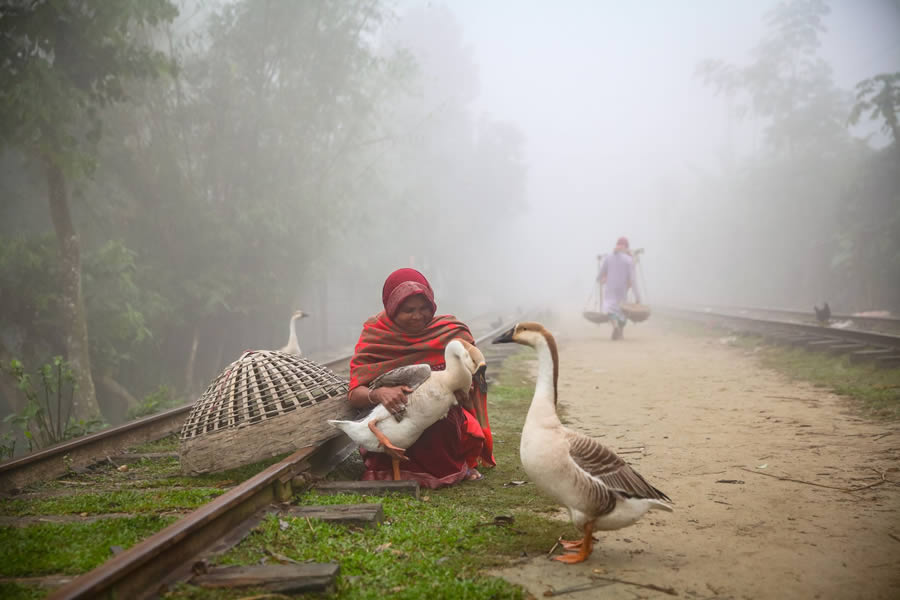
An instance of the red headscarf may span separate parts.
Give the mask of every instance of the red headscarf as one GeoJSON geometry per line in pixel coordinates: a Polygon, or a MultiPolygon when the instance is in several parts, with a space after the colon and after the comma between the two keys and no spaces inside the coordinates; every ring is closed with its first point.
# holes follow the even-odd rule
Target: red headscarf
{"type": "Polygon", "coordinates": [[[384,284],[382,294],[383,305],[388,316],[392,318],[396,315],[397,310],[404,300],[415,295],[423,295],[431,305],[432,312],[436,312],[436,305],[432,288],[426,278],[417,270],[410,268],[402,268],[395,271],[389,275],[384,284]]]}

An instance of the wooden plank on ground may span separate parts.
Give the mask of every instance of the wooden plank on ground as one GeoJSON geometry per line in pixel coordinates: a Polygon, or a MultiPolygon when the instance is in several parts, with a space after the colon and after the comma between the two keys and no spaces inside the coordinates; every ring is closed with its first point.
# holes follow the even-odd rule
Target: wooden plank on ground
{"type": "Polygon", "coordinates": [[[193,577],[190,581],[191,584],[207,588],[224,588],[257,587],[265,591],[285,593],[318,592],[333,591],[335,581],[340,569],[338,563],[301,563],[303,564],[240,566],[221,567],[210,569],[207,573],[193,577]]]}
{"type": "Polygon", "coordinates": [[[374,526],[384,521],[383,505],[374,503],[366,504],[327,505],[317,506],[293,506],[280,510],[280,514],[296,517],[322,520],[330,522],[353,524],[363,526],[374,526]]]}
{"type": "Polygon", "coordinates": [[[342,493],[368,495],[381,495],[393,493],[408,494],[419,499],[419,482],[408,480],[400,481],[338,481],[317,483],[314,489],[321,493],[330,494],[342,493]]]}

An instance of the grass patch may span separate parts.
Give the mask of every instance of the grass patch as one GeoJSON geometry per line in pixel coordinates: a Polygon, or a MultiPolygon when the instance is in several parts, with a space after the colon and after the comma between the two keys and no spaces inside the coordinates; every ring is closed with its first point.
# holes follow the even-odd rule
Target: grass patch
{"type": "MultiPolygon", "coordinates": [[[[873,417],[895,420],[900,418],[900,369],[881,368],[873,364],[851,364],[848,356],[834,356],[798,349],[764,345],[760,346],[761,340],[756,338],[756,345],[762,348],[758,354],[762,365],[784,374],[794,380],[802,380],[851,398],[859,402],[862,412],[873,417]]],[[[753,343],[753,338],[744,341],[753,343]]]]}
{"type": "Polygon", "coordinates": [[[129,547],[175,521],[175,517],[152,516],[102,520],[90,523],[41,523],[22,528],[0,527],[0,575],[7,577],[37,576],[60,573],[69,574],[78,574],[96,567],[112,556],[110,546],[129,547]]]}
{"type": "MultiPolygon", "coordinates": [[[[422,490],[422,501],[403,496],[376,498],[353,495],[320,496],[314,491],[297,496],[297,505],[379,502],[384,506],[385,523],[376,528],[359,528],[294,518],[269,517],[239,545],[216,560],[221,565],[252,565],[272,558],[273,552],[297,561],[340,562],[341,574],[336,593],[328,597],[354,599],[484,598],[523,599],[524,591],[506,581],[484,575],[481,570],[526,555],[545,554],[566,525],[548,515],[558,507],[539,494],[533,484],[503,487],[510,482],[527,480],[517,455],[523,422],[533,393],[532,354],[524,350],[508,358],[489,392],[490,412],[497,468],[483,469],[484,479],[478,482],[467,482],[439,490],[422,490]],[[512,516],[515,522],[506,526],[493,525],[495,516],[512,516]]],[[[165,596],[168,600],[235,599],[254,595],[255,590],[212,591],[182,584],[165,596]]],[[[358,460],[350,460],[337,472],[349,479],[358,478],[363,466],[358,460]]]]}
{"type": "Polygon", "coordinates": [[[118,490],[99,493],[89,493],[39,499],[15,499],[6,501],[0,504],[0,516],[21,516],[74,514],[83,513],[94,514],[117,513],[149,513],[177,509],[194,509],[222,494],[223,490],[215,488],[196,488],[192,489],[143,491],[133,490],[118,490]]]}
{"type": "Polygon", "coordinates": [[[38,600],[44,598],[48,595],[48,589],[35,585],[25,585],[12,582],[0,582],[0,598],[7,600],[38,600]]]}
{"type": "Polygon", "coordinates": [[[855,400],[858,404],[858,409],[867,416],[891,420],[900,419],[900,368],[881,368],[873,363],[851,364],[848,355],[836,356],[800,348],[786,347],[770,344],[758,335],[736,333],[725,329],[688,322],[666,320],[666,327],[674,332],[694,336],[733,336],[737,339],[731,345],[753,352],[760,365],[785,375],[795,381],[804,381],[855,400]]]}
{"type": "Polygon", "coordinates": [[[179,433],[173,433],[161,439],[144,443],[129,449],[133,453],[148,453],[171,452],[177,452],[179,448],[179,433]]]}

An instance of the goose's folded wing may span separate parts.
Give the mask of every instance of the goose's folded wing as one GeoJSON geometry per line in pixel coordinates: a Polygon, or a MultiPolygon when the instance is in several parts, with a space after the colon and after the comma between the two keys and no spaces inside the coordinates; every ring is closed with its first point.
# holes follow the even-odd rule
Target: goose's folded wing
{"type": "Polygon", "coordinates": [[[668,502],[672,502],[664,493],[650,484],[637,472],[611,450],[605,447],[594,439],[574,431],[567,430],[566,434],[569,442],[569,453],[572,460],[582,469],[591,476],[599,480],[609,488],[628,497],[662,500],[668,502]]]}
{"type": "Polygon", "coordinates": [[[430,366],[426,364],[415,364],[396,368],[381,375],[374,379],[368,386],[371,389],[383,387],[408,386],[414,390],[417,388],[429,378],[432,372],[430,366]]]}

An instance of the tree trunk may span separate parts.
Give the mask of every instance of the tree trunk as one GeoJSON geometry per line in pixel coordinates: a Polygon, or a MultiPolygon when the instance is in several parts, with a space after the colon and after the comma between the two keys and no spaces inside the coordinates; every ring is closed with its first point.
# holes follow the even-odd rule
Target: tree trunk
{"type": "Polygon", "coordinates": [[[81,289],[81,270],[79,242],[72,223],[64,173],[51,159],[45,157],[44,161],[48,186],[50,212],[60,249],[61,292],[62,296],[61,309],[64,326],[64,339],[68,361],[73,371],[77,388],[75,392],[72,413],[76,419],[90,419],[100,417],[91,370],[86,318],[81,289]]]}
{"type": "Polygon", "coordinates": [[[195,325],[193,333],[193,339],[186,367],[185,374],[184,392],[187,397],[192,397],[194,389],[194,379],[195,365],[199,342],[199,327],[195,325]]]}

